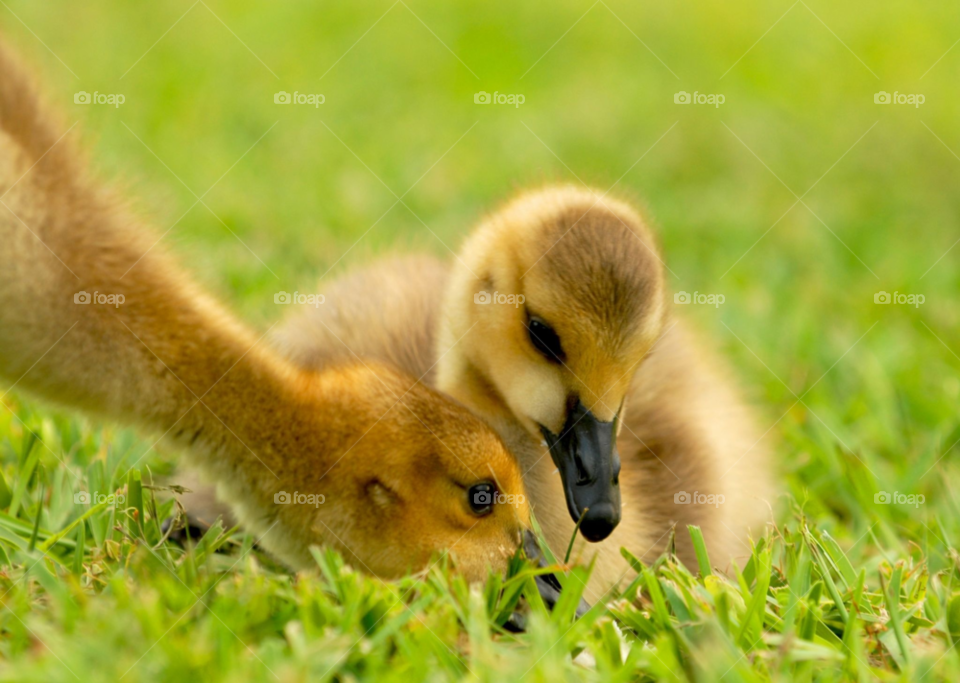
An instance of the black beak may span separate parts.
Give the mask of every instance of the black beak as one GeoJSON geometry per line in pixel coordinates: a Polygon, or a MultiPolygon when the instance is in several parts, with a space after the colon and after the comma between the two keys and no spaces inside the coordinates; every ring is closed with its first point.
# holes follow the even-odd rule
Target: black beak
{"type": "Polygon", "coordinates": [[[551,456],[561,475],[567,506],[573,520],[580,523],[580,532],[588,541],[597,542],[606,538],[621,521],[621,503],[619,487],[620,459],[616,448],[616,418],[609,422],[600,422],[580,401],[568,415],[567,420],[559,437],[541,425],[541,431],[547,442],[551,456]]]}
{"type": "MultiPolygon", "coordinates": [[[[539,594],[547,607],[552,611],[559,598],[563,587],[553,573],[539,575],[534,578],[539,594]]],[[[548,566],[534,535],[530,530],[525,530],[523,543],[524,553],[528,559],[536,561],[538,567],[542,568],[548,566]]],[[[508,630],[514,632],[524,632],[526,625],[526,616],[518,612],[514,612],[504,626],[508,630]]],[[[576,618],[578,619],[588,612],[591,606],[582,597],[576,611],[576,618]]]]}
{"type": "MultiPolygon", "coordinates": [[[[553,609],[560,596],[562,588],[558,580],[554,574],[543,574],[535,578],[539,594],[548,608],[553,609]]],[[[542,568],[548,565],[532,532],[528,530],[524,532],[524,552],[528,559],[536,560],[537,566],[542,568]]],[[[591,607],[585,600],[581,599],[576,612],[576,617],[580,619],[591,607]]]]}

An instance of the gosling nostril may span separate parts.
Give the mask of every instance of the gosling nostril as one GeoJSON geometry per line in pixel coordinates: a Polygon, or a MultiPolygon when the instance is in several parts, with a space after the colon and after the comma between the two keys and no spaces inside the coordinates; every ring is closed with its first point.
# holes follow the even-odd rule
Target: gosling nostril
{"type": "Polygon", "coordinates": [[[578,455],[574,457],[577,471],[577,485],[584,485],[589,484],[593,481],[587,471],[581,458],[578,455]]]}
{"type": "Polygon", "coordinates": [[[545,566],[545,561],[537,539],[531,530],[527,529],[523,531],[523,546],[525,555],[529,559],[537,562],[539,566],[545,566]]]}

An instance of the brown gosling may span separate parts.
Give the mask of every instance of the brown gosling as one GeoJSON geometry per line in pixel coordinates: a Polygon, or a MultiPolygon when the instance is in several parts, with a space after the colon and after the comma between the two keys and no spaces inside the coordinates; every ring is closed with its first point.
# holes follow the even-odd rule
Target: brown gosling
{"type": "Polygon", "coordinates": [[[258,342],[258,338],[190,280],[123,202],[91,176],[78,151],[39,103],[29,79],[0,44],[0,379],[9,386],[70,408],[162,434],[214,481],[244,527],[258,536],[260,544],[294,569],[314,566],[308,549],[314,544],[338,548],[355,567],[386,579],[425,569],[432,556],[446,550],[456,557],[456,567],[471,581],[481,580],[490,568],[503,571],[530,521],[518,465],[494,432],[466,409],[384,363],[347,361],[313,372],[297,368],[258,342]]]}

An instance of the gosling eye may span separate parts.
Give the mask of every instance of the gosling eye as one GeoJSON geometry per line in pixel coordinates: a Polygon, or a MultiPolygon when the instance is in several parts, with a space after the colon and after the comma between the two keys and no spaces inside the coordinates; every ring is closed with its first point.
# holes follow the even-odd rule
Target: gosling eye
{"type": "Polygon", "coordinates": [[[485,516],[492,512],[496,490],[493,484],[486,482],[482,482],[471,486],[468,490],[468,502],[472,512],[478,516],[485,516]]]}
{"type": "Polygon", "coordinates": [[[534,347],[549,361],[557,363],[561,363],[565,358],[559,337],[552,327],[538,317],[534,316],[529,319],[527,325],[529,338],[534,347]]]}

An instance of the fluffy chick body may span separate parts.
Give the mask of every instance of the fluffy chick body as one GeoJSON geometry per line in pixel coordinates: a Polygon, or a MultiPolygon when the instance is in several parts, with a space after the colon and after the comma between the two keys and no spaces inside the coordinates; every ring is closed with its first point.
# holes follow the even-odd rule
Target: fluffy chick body
{"type": "Polygon", "coordinates": [[[630,573],[619,551],[622,546],[647,562],[664,551],[675,527],[677,554],[691,567],[696,561],[685,526],[691,523],[702,527],[714,565],[724,569],[734,557],[749,555],[748,530],[760,527],[769,511],[770,484],[768,452],[749,409],[722,362],[671,311],[664,289],[659,253],[642,219],[628,206],[579,189],[553,188],[524,195],[487,219],[468,240],[452,267],[426,256],[393,257],[357,270],[323,287],[325,305],[292,317],[273,337],[280,352],[303,368],[319,368],[345,357],[387,360],[465,403],[495,429],[520,462],[532,507],[554,552],[564,550],[575,531],[556,468],[536,430],[538,423],[559,429],[568,397],[575,392],[602,419],[621,419],[617,443],[622,463],[620,478],[623,520],[608,538],[594,545],[577,538],[574,557],[597,560],[588,595],[595,600],[630,573]],[[524,307],[533,305],[556,326],[569,349],[563,369],[544,363],[525,337],[524,307]],[[475,295],[494,292],[524,296],[524,303],[476,305],[475,295]]]}

